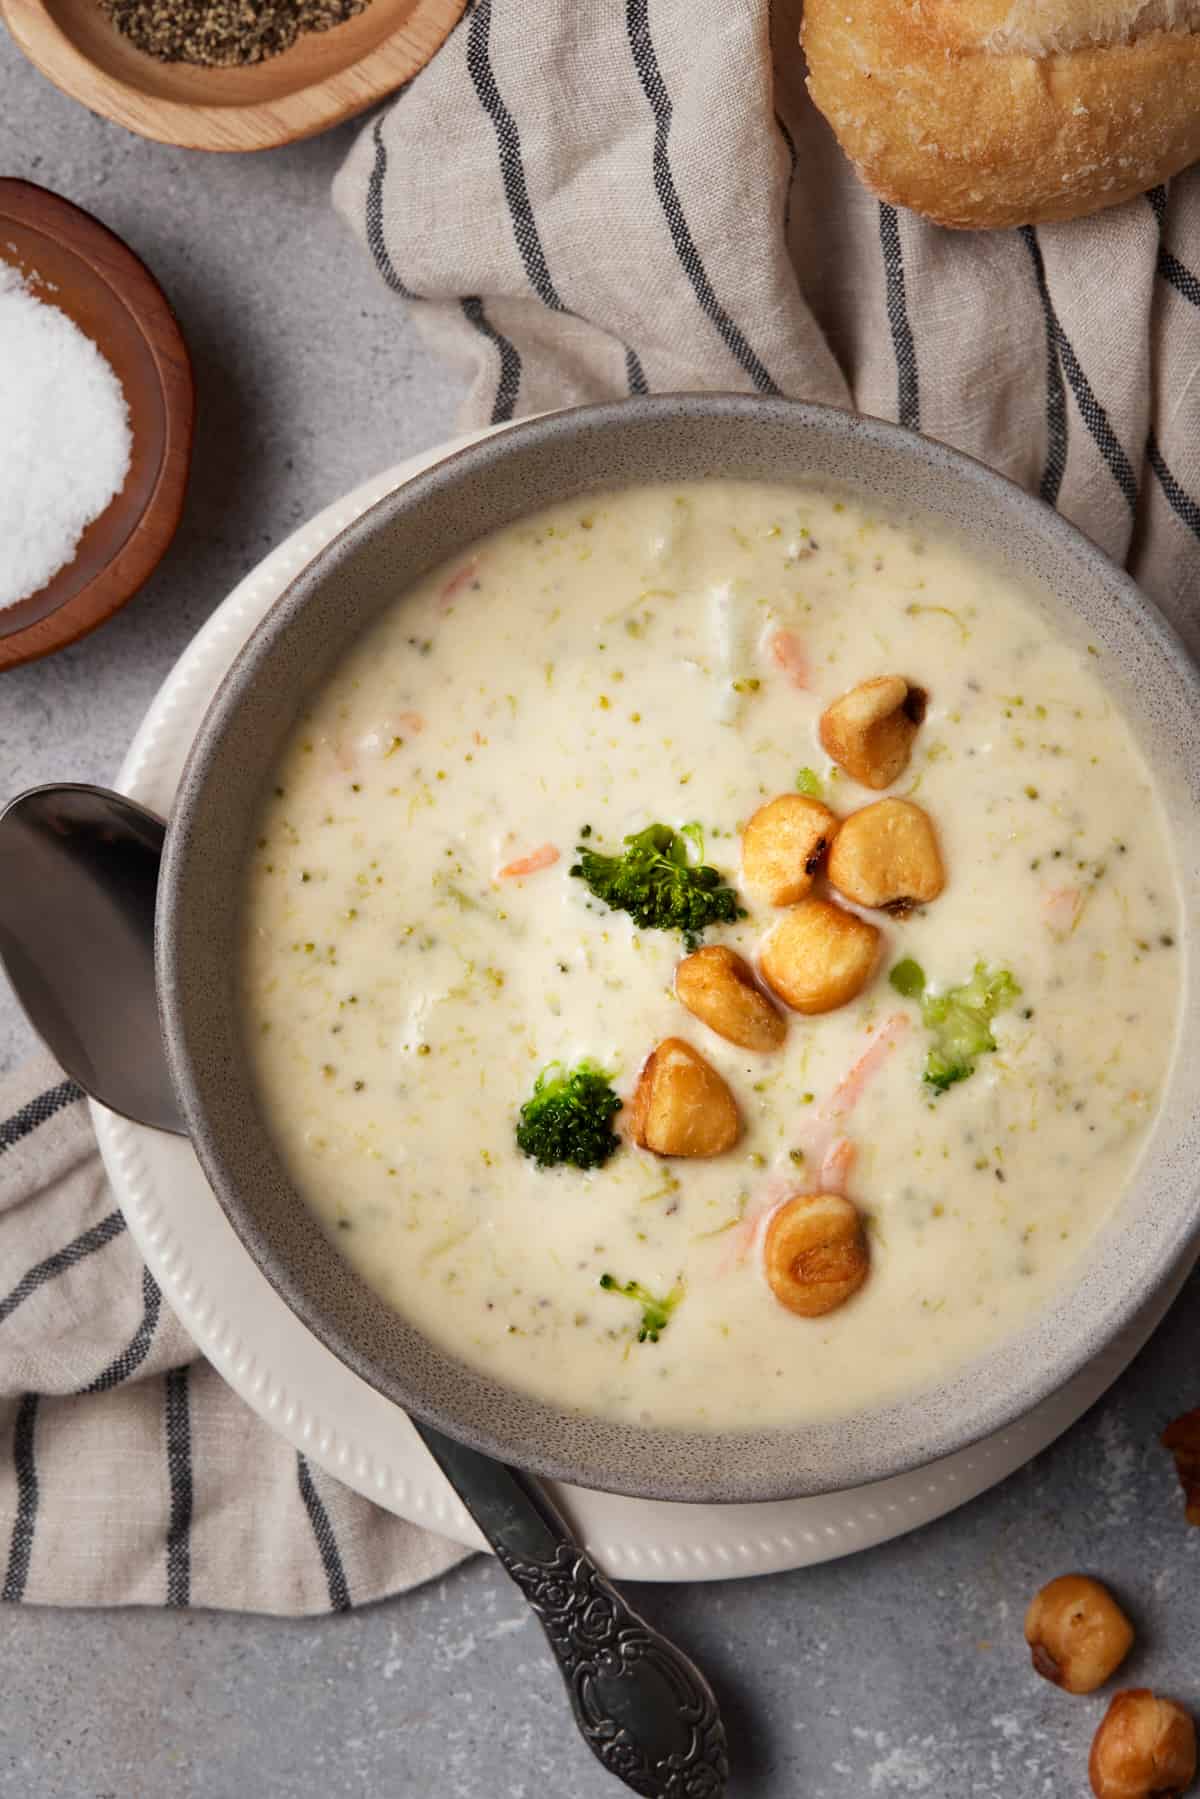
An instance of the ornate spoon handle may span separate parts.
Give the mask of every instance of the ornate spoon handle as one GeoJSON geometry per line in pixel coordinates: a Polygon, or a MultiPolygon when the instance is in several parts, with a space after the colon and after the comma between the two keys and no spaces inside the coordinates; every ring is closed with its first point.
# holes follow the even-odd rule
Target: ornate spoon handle
{"type": "Polygon", "coordinates": [[[728,1772],[725,1732],[712,1690],[692,1661],[635,1613],[577,1543],[542,1491],[515,1470],[455,1442],[414,1420],[423,1440],[540,1620],[562,1673],[581,1735],[604,1767],[645,1799],[722,1799],[728,1772]]]}

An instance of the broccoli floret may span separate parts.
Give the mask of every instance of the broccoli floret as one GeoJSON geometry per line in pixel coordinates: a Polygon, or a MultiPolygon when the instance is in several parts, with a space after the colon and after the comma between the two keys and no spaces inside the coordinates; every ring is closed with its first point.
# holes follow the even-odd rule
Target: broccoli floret
{"type": "Polygon", "coordinates": [[[532,1096],[522,1105],[516,1131],[517,1146],[543,1168],[566,1162],[583,1169],[601,1166],[618,1147],[620,1140],[610,1128],[610,1119],[623,1106],[605,1071],[585,1060],[569,1071],[562,1063],[551,1063],[537,1076],[532,1096]]]}
{"type": "Polygon", "coordinates": [[[1013,1004],[1022,990],[1008,970],[991,970],[983,961],[977,963],[969,981],[939,993],[926,992],[924,973],[916,962],[906,958],[892,970],[888,980],[902,996],[921,1000],[922,1020],[932,1039],[925,1061],[924,1081],[939,1094],[973,1074],[978,1056],[997,1050],[991,1027],[995,1015],[1013,1004]]]}
{"type": "Polygon", "coordinates": [[[620,1285],[609,1272],[600,1277],[599,1284],[601,1288],[635,1301],[642,1309],[642,1318],[636,1341],[658,1342],[660,1333],[666,1328],[672,1314],[684,1296],[684,1286],[677,1285],[663,1298],[659,1298],[639,1283],[632,1280],[620,1285]]]}
{"type": "Polygon", "coordinates": [[[665,824],[655,824],[624,839],[626,848],[618,855],[602,854],[581,844],[576,847],[580,859],[569,872],[584,881],[594,895],[615,910],[626,911],[640,928],[679,930],[689,951],[696,949],[704,929],[715,922],[732,922],[745,915],[732,888],[723,884],[719,871],[705,863],[702,827],[692,822],[677,832],[665,824]]]}

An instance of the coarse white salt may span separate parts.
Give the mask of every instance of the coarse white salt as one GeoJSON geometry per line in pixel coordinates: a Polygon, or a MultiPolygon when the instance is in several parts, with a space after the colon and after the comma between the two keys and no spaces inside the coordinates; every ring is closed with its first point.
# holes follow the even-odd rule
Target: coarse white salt
{"type": "Polygon", "coordinates": [[[129,469],[132,444],[128,408],[120,381],[98,347],[60,309],[38,298],[14,267],[0,260],[0,609],[38,591],[74,556],[83,532],[121,490],[129,469]]]}

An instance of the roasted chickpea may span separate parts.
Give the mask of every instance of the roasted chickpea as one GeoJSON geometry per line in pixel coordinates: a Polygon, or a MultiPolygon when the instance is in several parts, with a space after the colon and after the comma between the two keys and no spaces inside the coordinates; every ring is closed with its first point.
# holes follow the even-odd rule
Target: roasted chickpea
{"type": "Polygon", "coordinates": [[[1033,1667],[1040,1675],[1073,1694],[1091,1693],[1110,1678],[1130,1650],[1135,1636],[1131,1624],[1106,1588],[1095,1580],[1077,1573],[1053,1579],[1034,1596],[1025,1616],[1024,1633],[1031,1650],[1033,1667]]]}
{"type": "Polygon", "coordinates": [[[748,889],[772,906],[788,906],[808,895],[821,862],[838,826],[836,816],[818,800],[797,793],[780,795],[757,810],[744,828],[742,843],[742,874],[748,889]]]}
{"type": "Polygon", "coordinates": [[[939,896],[945,884],[945,875],[934,825],[925,810],[907,800],[891,798],[872,803],[843,820],[830,852],[827,874],[831,883],[842,895],[859,905],[883,909],[900,916],[939,896]]]}
{"type": "Polygon", "coordinates": [[[701,948],[680,962],[675,973],[675,992],[685,1007],[717,1034],[745,1049],[764,1052],[779,1048],[787,1034],[785,1019],[756,983],[752,968],[741,956],[726,947],[714,945],[701,948]]]}
{"type": "Polygon", "coordinates": [[[1096,1799],[1176,1799],[1193,1783],[1197,1760],[1195,1728],[1191,1716],[1173,1701],[1158,1697],[1147,1689],[1126,1689],[1115,1695],[1093,1739],[1089,1762],[1090,1783],[1096,1799]]]}
{"type": "Polygon", "coordinates": [[[861,1287],[869,1271],[869,1252],[861,1218],[855,1206],[842,1196],[825,1193],[796,1195],[780,1204],[767,1222],[763,1253],[765,1274],[774,1296],[789,1310],[804,1317],[819,1317],[839,1307],[861,1287]]]}
{"type": "Polygon", "coordinates": [[[665,1038],[651,1053],[643,1067],[631,1103],[631,1131],[635,1142],[661,1156],[712,1157],[732,1148],[740,1133],[740,1120],[736,1103],[725,1081],[701,1054],[680,1038],[665,1038]]]}
{"type": "Polygon", "coordinates": [[[925,715],[927,700],[926,692],[898,675],[885,675],[864,681],[832,703],[823,713],[819,727],[820,740],[829,755],[855,780],[872,789],[881,790],[896,780],[908,764],[915,735],[925,715]]]}
{"type": "Polygon", "coordinates": [[[877,927],[827,900],[809,899],[790,909],[768,935],[759,951],[762,976],[771,990],[791,1008],[807,1015],[831,1011],[850,1001],[866,986],[875,970],[882,936],[877,927]]]}

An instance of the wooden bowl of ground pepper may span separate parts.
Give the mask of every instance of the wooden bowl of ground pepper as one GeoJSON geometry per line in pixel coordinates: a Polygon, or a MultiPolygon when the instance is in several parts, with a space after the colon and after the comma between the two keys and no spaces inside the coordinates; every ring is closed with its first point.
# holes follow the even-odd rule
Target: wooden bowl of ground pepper
{"type": "Polygon", "coordinates": [[[372,105],[409,80],[438,49],[465,9],[466,0],[0,0],[0,12],[18,45],[50,81],[94,111],[148,138],[182,147],[215,151],[243,151],[269,148],[315,134],[372,105]]]}

